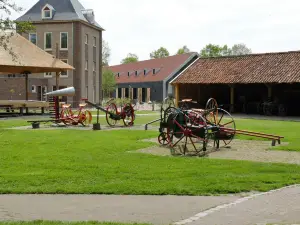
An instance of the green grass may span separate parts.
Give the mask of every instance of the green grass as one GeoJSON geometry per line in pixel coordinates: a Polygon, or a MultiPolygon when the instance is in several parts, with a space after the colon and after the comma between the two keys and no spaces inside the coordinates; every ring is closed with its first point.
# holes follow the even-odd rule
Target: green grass
{"type": "MultiPolygon", "coordinates": [[[[277,135],[285,137],[281,140],[284,142],[289,142],[289,145],[285,146],[277,146],[276,148],[272,148],[272,149],[279,150],[296,151],[300,151],[300,137],[299,139],[300,131],[300,122],[284,121],[261,120],[245,119],[237,119],[236,122],[237,129],[239,129],[251,131],[260,132],[277,135]]],[[[268,140],[249,136],[239,135],[235,138],[250,140],[268,140]]]]}
{"type": "MultiPolygon", "coordinates": [[[[0,157],[0,193],[87,193],[110,194],[148,194],[163,195],[167,194],[190,195],[202,195],[232,193],[251,191],[265,191],[300,182],[300,165],[275,164],[203,158],[168,157],[162,157],[128,152],[151,146],[153,143],[140,142],[140,140],[157,136],[158,131],[149,131],[121,130],[107,131],[51,130],[47,131],[39,130],[24,130],[26,131],[0,129],[1,142],[0,157]]],[[[0,121],[0,128],[27,124],[25,120],[12,120],[8,121],[0,121]]],[[[154,119],[153,117],[138,117],[141,121],[154,119]]],[[[254,121],[246,121],[245,126],[251,125],[255,128],[254,121]]],[[[242,126],[242,120],[238,120],[238,127],[242,126]]],[[[261,124],[261,120],[255,123],[261,124]]]]}
{"type": "Polygon", "coordinates": [[[0,222],[0,225],[149,225],[145,223],[120,223],[102,222],[91,221],[85,222],[71,222],[53,221],[47,221],[38,220],[34,221],[6,221],[8,222],[4,221],[0,222]]]}

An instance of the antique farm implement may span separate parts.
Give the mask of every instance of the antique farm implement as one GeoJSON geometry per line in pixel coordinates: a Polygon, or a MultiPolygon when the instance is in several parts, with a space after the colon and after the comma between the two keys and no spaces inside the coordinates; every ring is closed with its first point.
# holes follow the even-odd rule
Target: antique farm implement
{"type": "MultiPolygon", "coordinates": [[[[167,109],[161,110],[162,114],[161,114],[159,131],[158,142],[162,145],[171,147],[174,151],[179,149],[180,154],[186,155],[186,153],[199,155],[204,154],[210,148],[218,149],[221,147],[229,145],[237,134],[264,138],[272,140],[272,145],[274,145],[277,140],[280,144],[280,139],[284,137],[274,135],[248,131],[236,129],[236,125],[234,120],[230,113],[223,109],[218,107],[218,105],[215,99],[211,98],[207,103],[205,109],[197,109],[193,108],[187,109],[186,107],[180,108],[176,108],[173,106],[168,107],[167,109]]],[[[188,102],[192,100],[184,100],[188,102]]]]}
{"type": "Polygon", "coordinates": [[[108,124],[112,127],[116,125],[118,121],[123,120],[124,125],[128,127],[129,126],[133,126],[135,118],[134,107],[132,104],[128,103],[124,104],[124,105],[119,112],[118,109],[116,105],[113,101],[115,99],[110,99],[108,102],[108,106],[105,108],[98,105],[87,100],[85,102],[89,104],[97,109],[97,124],[99,124],[99,111],[105,112],[106,116],[106,120],[108,124]]]}

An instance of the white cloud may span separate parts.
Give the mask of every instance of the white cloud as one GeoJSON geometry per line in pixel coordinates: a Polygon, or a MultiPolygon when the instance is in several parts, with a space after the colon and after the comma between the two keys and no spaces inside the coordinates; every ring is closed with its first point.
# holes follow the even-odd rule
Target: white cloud
{"type": "MultiPolygon", "coordinates": [[[[300,17],[297,15],[300,8],[300,2],[293,0],[245,0],[241,1],[233,0],[213,0],[209,1],[199,0],[153,0],[149,1],[131,0],[80,0],[85,7],[94,9],[98,23],[106,29],[103,35],[104,39],[109,42],[112,52],[110,64],[118,64],[129,52],[137,54],[141,60],[149,59],[149,53],[162,46],[166,47],[173,55],[176,50],[186,44],[191,50],[199,52],[207,43],[234,45],[232,44],[243,42],[255,52],[284,51],[300,49],[300,17]]],[[[35,3],[30,0],[14,0],[19,5],[28,9],[35,3]]],[[[15,13],[13,16],[18,17],[15,13]]]]}

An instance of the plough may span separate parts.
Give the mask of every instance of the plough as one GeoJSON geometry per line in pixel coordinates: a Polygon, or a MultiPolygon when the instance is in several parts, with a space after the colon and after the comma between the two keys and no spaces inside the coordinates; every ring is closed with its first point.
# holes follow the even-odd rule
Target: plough
{"type": "MultiPolygon", "coordinates": [[[[217,149],[229,145],[237,134],[258,137],[272,140],[272,146],[276,145],[276,140],[280,144],[283,137],[276,135],[262,133],[236,129],[236,125],[234,120],[230,113],[223,109],[218,107],[218,105],[215,99],[211,98],[207,103],[205,109],[194,109],[196,108],[187,109],[186,104],[182,108],[178,108],[171,106],[165,109],[161,109],[161,115],[159,119],[146,124],[145,129],[147,130],[149,124],[160,121],[158,141],[161,145],[170,147],[174,150],[176,146],[179,148],[181,154],[185,155],[187,153],[194,153],[197,155],[205,154],[208,148],[213,148],[217,149]]],[[[187,100],[182,100],[188,102],[193,100],[189,99],[187,100]]]]}

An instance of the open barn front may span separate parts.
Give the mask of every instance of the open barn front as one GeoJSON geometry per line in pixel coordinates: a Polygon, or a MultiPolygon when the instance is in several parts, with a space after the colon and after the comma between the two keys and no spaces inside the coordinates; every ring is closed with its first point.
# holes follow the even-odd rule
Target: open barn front
{"type": "Polygon", "coordinates": [[[179,101],[181,101],[184,99],[193,99],[191,100],[198,102],[192,107],[204,108],[209,98],[215,98],[219,104],[219,105],[223,105],[224,108],[227,108],[230,104],[230,87],[227,85],[220,85],[216,84],[212,85],[200,84],[181,84],[183,85],[179,85],[179,101]]]}

